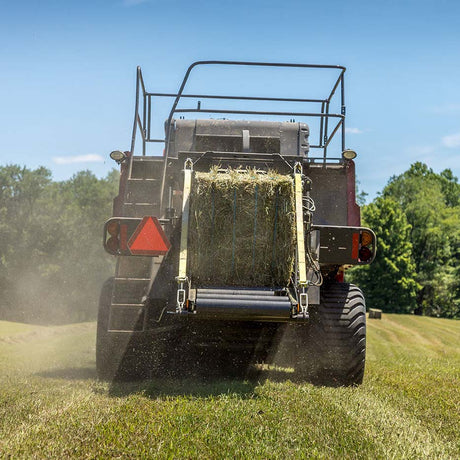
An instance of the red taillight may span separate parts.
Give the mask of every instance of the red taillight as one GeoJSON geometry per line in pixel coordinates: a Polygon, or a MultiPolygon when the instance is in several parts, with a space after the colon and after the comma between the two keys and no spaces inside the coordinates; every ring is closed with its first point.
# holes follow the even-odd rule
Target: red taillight
{"type": "Polygon", "coordinates": [[[117,252],[119,248],[119,241],[117,237],[116,236],[112,236],[107,240],[106,245],[107,249],[112,252],[117,252]]]}
{"type": "Polygon", "coordinates": [[[367,247],[366,246],[362,246],[359,251],[359,257],[360,261],[365,262],[369,261],[372,258],[373,254],[371,250],[367,247]]]}

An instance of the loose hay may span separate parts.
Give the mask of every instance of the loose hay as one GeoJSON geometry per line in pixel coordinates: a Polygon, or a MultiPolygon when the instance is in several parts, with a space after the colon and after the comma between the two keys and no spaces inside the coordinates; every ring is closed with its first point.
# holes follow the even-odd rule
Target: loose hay
{"type": "Polygon", "coordinates": [[[189,271],[195,284],[200,286],[286,286],[289,282],[293,268],[295,248],[295,220],[293,183],[291,177],[273,172],[259,174],[254,170],[220,172],[215,168],[208,173],[196,172],[193,181],[190,206],[189,253],[189,271]]]}

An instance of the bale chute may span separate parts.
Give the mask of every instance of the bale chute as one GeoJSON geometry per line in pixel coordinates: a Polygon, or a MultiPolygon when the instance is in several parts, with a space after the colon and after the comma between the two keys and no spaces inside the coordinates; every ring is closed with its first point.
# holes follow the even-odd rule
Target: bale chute
{"type": "Polygon", "coordinates": [[[295,250],[295,221],[293,183],[292,177],[269,171],[262,174],[255,170],[229,170],[222,172],[215,168],[208,173],[197,172],[194,177],[190,202],[189,255],[189,273],[193,274],[194,284],[201,286],[288,286],[293,269],[295,250]]]}

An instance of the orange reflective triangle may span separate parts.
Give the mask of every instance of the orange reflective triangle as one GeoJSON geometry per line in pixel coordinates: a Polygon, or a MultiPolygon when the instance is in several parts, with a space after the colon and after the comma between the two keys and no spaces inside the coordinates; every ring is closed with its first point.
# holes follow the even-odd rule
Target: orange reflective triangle
{"type": "Polygon", "coordinates": [[[163,230],[157,218],[149,216],[145,216],[138,226],[128,242],[128,246],[132,254],[139,255],[165,255],[168,251],[170,247],[170,243],[163,230]]]}

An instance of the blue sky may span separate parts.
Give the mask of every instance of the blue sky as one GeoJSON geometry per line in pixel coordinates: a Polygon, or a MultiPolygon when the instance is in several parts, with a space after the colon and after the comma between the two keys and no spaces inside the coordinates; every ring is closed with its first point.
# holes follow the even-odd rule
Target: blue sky
{"type": "MultiPolygon", "coordinates": [[[[114,148],[129,149],[134,103],[135,69],[141,65],[148,90],[176,92],[187,66],[195,60],[212,59],[338,64],[346,66],[347,146],[358,152],[357,167],[361,188],[372,197],[383,188],[390,176],[405,171],[414,161],[423,161],[438,172],[447,167],[460,177],[460,2],[454,0],[344,1],[215,1],[103,0],[66,2],[45,0],[8,2],[0,1],[0,164],[17,163],[32,168],[43,165],[51,169],[55,180],[66,179],[78,170],[89,169],[102,177],[114,165],[107,155],[114,148]]],[[[191,89],[214,90],[231,93],[252,90],[259,95],[296,96],[294,84],[280,73],[258,80],[258,84],[245,86],[231,75],[200,71],[191,82],[191,89]]]]}

